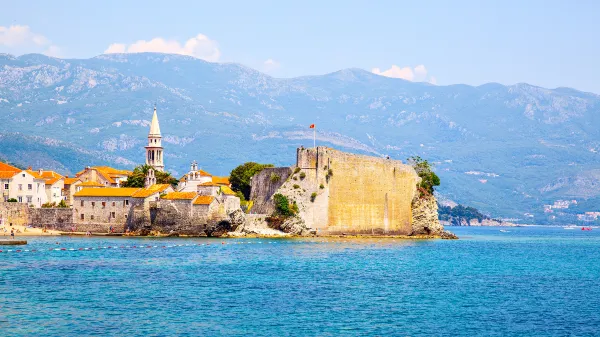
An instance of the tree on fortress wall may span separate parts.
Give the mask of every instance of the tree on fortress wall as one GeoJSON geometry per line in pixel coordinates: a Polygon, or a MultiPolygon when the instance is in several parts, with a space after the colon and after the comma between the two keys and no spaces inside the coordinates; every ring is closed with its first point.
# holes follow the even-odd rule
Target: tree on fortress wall
{"type": "Polygon", "coordinates": [[[409,158],[408,158],[407,162],[414,168],[417,174],[422,180],[418,187],[421,194],[427,194],[432,195],[434,191],[434,187],[440,185],[440,178],[433,172],[432,167],[427,160],[425,160],[418,156],[414,156],[409,158]]]}
{"type": "Polygon", "coordinates": [[[230,178],[229,178],[231,185],[232,190],[243,196],[246,201],[250,198],[250,189],[251,187],[250,182],[252,177],[262,171],[263,169],[273,167],[273,164],[261,164],[253,162],[247,162],[231,170],[230,178]]]}
{"type": "MultiPolygon", "coordinates": [[[[152,166],[144,164],[145,165],[140,165],[135,168],[131,176],[130,175],[126,181],[121,182],[120,187],[136,187],[140,188],[144,187],[145,182],[145,178],[149,170],[152,169],[152,166]]],[[[178,184],[178,180],[171,176],[169,172],[161,172],[155,170],[156,184],[169,184],[174,187],[178,184]]]]}

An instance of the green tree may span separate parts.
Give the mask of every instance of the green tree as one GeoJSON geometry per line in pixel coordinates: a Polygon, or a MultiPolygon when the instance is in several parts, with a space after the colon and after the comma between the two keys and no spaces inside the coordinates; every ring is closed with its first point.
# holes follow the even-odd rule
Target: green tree
{"type": "Polygon", "coordinates": [[[278,193],[273,196],[273,198],[275,205],[275,211],[276,215],[285,217],[294,216],[298,212],[298,208],[296,204],[290,204],[289,199],[283,195],[278,193]]]}
{"type": "MultiPolygon", "coordinates": [[[[138,165],[134,170],[131,176],[130,175],[126,181],[121,182],[121,187],[137,187],[139,188],[144,187],[145,182],[145,178],[149,170],[153,167],[149,165],[138,165]]],[[[169,184],[174,187],[178,184],[178,180],[171,176],[169,172],[161,172],[155,170],[156,184],[169,184]]]]}
{"type": "Polygon", "coordinates": [[[15,202],[15,203],[19,201],[15,198],[10,198],[6,201],[9,202],[15,202]]]}
{"type": "Polygon", "coordinates": [[[252,177],[260,172],[265,168],[273,167],[273,164],[261,164],[253,162],[247,162],[231,170],[230,178],[229,178],[231,185],[232,190],[236,192],[241,192],[246,200],[250,200],[250,190],[251,188],[250,181],[252,177]]]}
{"type": "Polygon", "coordinates": [[[65,201],[64,199],[60,201],[57,206],[59,208],[67,208],[68,206],[65,201]]]}
{"type": "Polygon", "coordinates": [[[418,176],[422,179],[419,186],[421,193],[429,194],[433,194],[435,186],[440,186],[440,178],[433,172],[431,164],[427,161],[418,156],[414,156],[407,159],[408,162],[415,170],[418,176]]]}

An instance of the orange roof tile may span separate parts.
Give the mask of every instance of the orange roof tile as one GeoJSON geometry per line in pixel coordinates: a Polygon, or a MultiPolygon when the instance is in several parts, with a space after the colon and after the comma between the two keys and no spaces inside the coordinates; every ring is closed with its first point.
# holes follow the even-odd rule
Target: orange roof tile
{"type": "Polygon", "coordinates": [[[65,178],[64,183],[66,185],[70,185],[80,180],[77,178],[65,178]]]}
{"type": "Polygon", "coordinates": [[[45,179],[36,171],[34,171],[30,169],[29,169],[27,170],[26,171],[26,172],[33,176],[36,179],[45,179]]]}
{"type": "Polygon", "coordinates": [[[237,194],[227,186],[221,186],[221,192],[226,195],[230,195],[234,196],[237,194]]]}
{"type": "Polygon", "coordinates": [[[20,172],[10,171],[0,171],[0,179],[9,179],[13,177],[14,176],[20,172]]]}
{"type": "Polygon", "coordinates": [[[94,181],[85,181],[87,182],[83,182],[78,186],[89,187],[104,187],[106,186],[102,184],[94,181]]]}
{"type": "Polygon", "coordinates": [[[111,188],[85,188],[80,191],[75,193],[73,197],[133,197],[133,195],[141,189],[137,188],[122,188],[115,187],[111,188]]]}
{"type": "Polygon", "coordinates": [[[198,170],[198,171],[201,177],[202,176],[208,176],[212,177],[213,176],[209,173],[203,170],[198,170]]]}
{"type": "Polygon", "coordinates": [[[199,184],[199,186],[217,186],[215,187],[222,186],[218,184],[213,182],[207,182],[199,184]]]}
{"type": "Polygon", "coordinates": [[[197,193],[195,192],[171,192],[161,197],[162,199],[171,200],[190,200],[194,199],[197,195],[197,193]]]}
{"type": "Polygon", "coordinates": [[[6,163],[0,162],[0,171],[7,171],[18,172],[22,171],[21,169],[17,168],[6,163]]]}
{"type": "Polygon", "coordinates": [[[198,196],[193,202],[194,205],[209,205],[213,202],[215,198],[211,196],[198,196]]]}
{"type": "Polygon", "coordinates": [[[168,189],[168,188],[172,186],[168,184],[155,184],[139,191],[134,194],[133,197],[140,198],[145,198],[157,193],[160,193],[168,189]]]}
{"type": "Polygon", "coordinates": [[[63,178],[63,176],[53,171],[42,171],[41,177],[45,180],[46,180],[46,185],[51,185],[63,178]]]}
{"type": "Polygon", "coordinates": [[[221,185],[230,185],[229,177],[223,177],[213,176],[212,179],[213,183],[215,183],[221,185]]]}
{"type": "Polygon", "coordinates": [[[105,166],[94,166],[96,167],[91,167],[97,170],[102,171],[110,175],[121,176],[125,175],[126,176],[132,175],[132,171],[116,169],[111,167],[105,166]]]}

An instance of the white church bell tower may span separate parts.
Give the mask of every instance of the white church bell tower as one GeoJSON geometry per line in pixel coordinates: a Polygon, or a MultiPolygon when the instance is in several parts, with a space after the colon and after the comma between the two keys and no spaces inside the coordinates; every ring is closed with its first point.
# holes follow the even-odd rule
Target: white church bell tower
{"type": "Polygon", "coordinates": [[[149,133],[148,136],[148,145],[145,147],[146,151],[146,164],[152,166],[155,170],[160,171],[164,171],[163,154],[163,148],[161,144],[161,134],[156,110],[155,106],[149,133]]]}

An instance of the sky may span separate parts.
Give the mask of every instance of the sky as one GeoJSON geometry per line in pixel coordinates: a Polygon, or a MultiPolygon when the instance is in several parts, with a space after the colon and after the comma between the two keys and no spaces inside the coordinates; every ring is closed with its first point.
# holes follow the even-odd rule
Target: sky
{"type": "Polygon", "coordinates": [[[277,77],[289,77],[324,74],[346,68],[361,68],[385,76],[402,78],[413,81],[427,81],[438,85],[461,84],[478,85],[495,81],[507,85],[524,82],[548,88],[568,87],[600,94],[600,45],[598,35],[600,31],[600,1],[589,0],[565,1],[545,0],[505,1],[402,1],[398,0],[344,1],[189,1],[165,0],[125,1],[106,0],[94,2],[54,0],[50,1],[0,0],[0,52],[13,54],[40,53],[63,58],[90,58],[104,53],[152,51],[185,54],[213,62],[231,62],[240,63],[277,77]]]}

